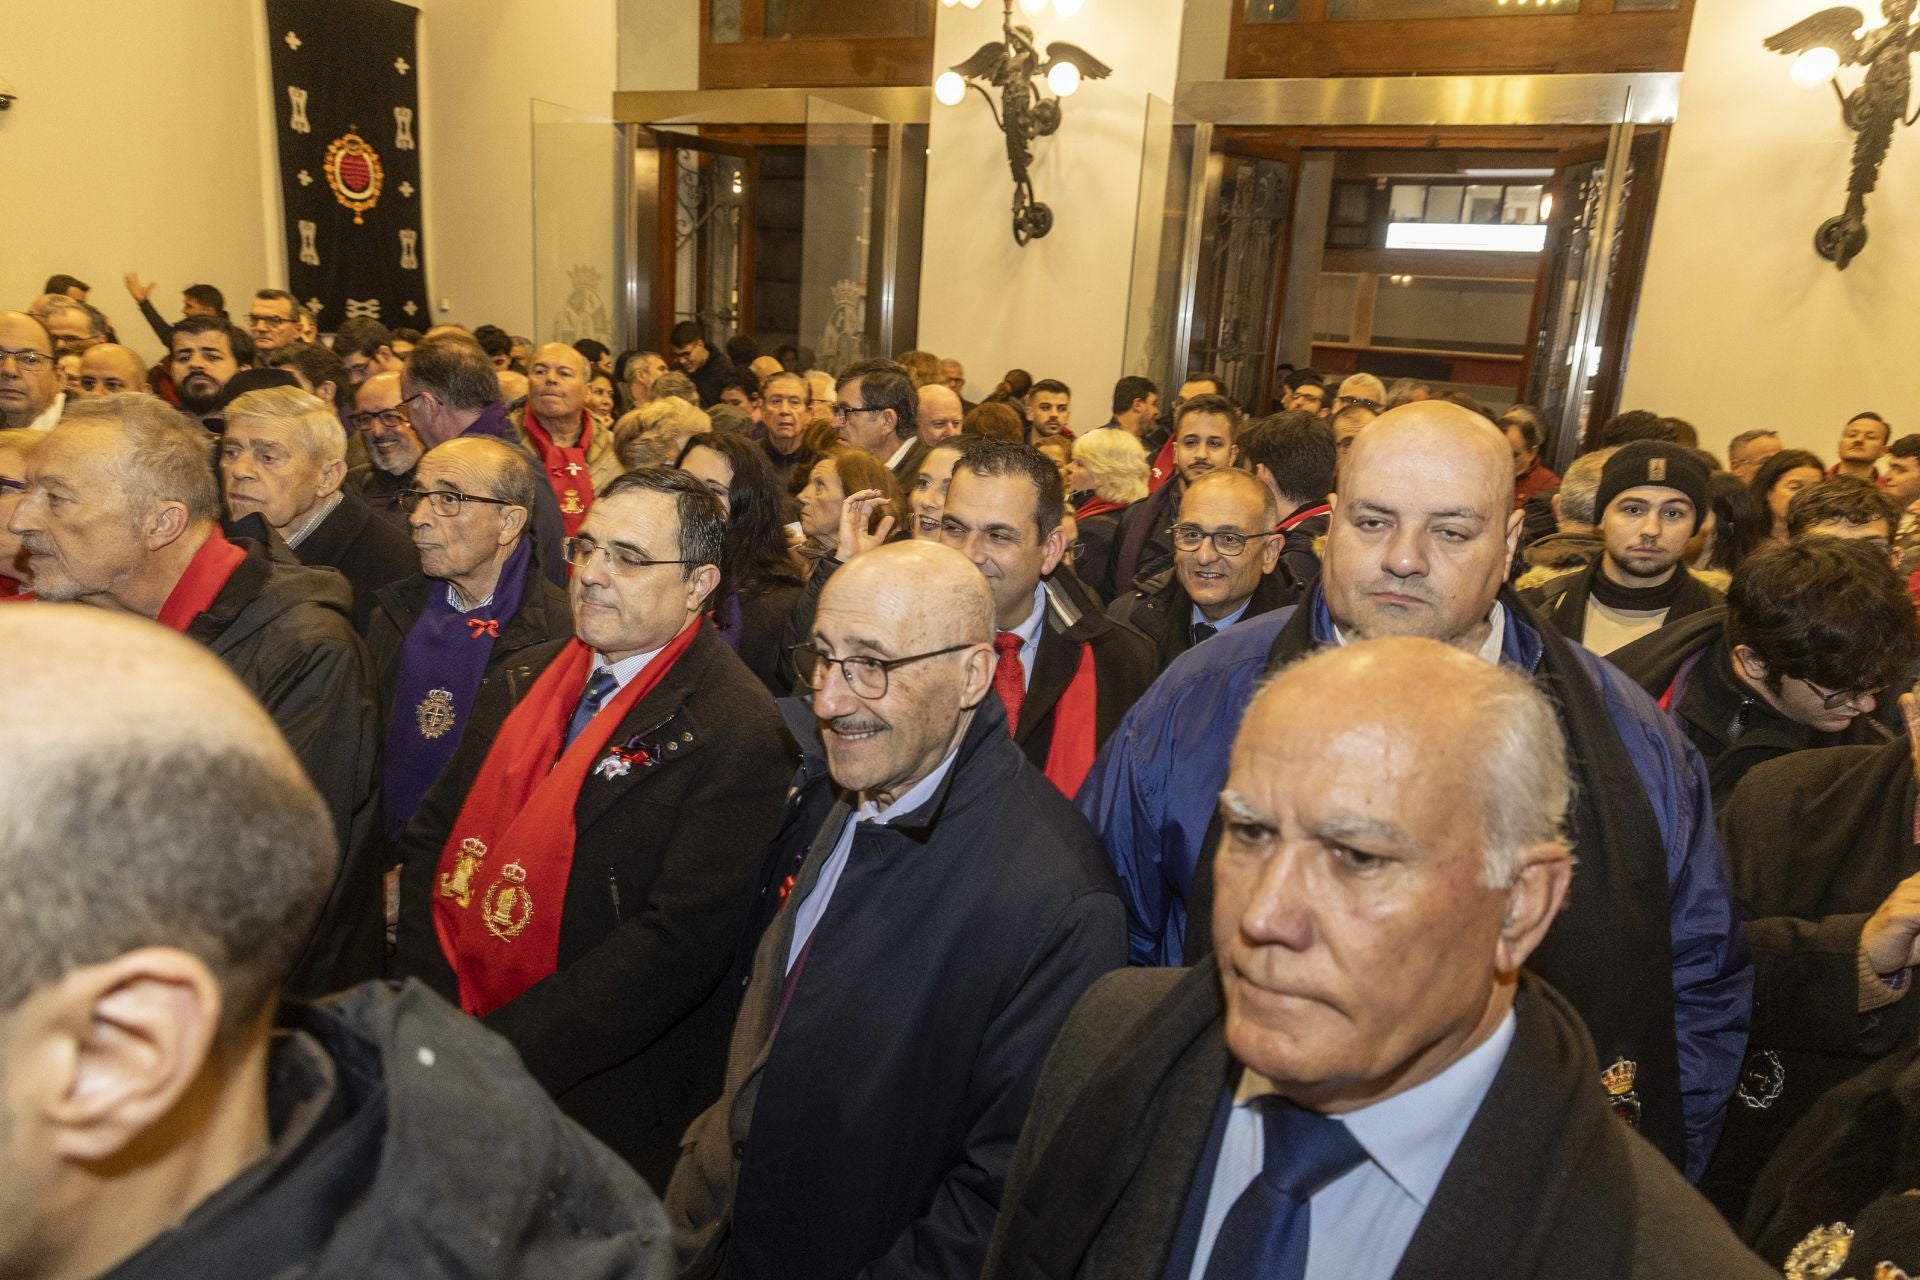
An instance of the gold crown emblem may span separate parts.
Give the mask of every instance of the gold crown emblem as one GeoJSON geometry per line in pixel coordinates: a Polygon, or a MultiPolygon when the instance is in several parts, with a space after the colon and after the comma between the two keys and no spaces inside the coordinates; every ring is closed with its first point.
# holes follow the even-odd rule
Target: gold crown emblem
{"type": "Polygon", "coordinates": [[[1637,1071],[1637,1063],[1621,1058],[1603,1070],[1602,1077],[1603,1086],[1610,1097],[1620,1097],[1633,1090],[1637,1071]]]}

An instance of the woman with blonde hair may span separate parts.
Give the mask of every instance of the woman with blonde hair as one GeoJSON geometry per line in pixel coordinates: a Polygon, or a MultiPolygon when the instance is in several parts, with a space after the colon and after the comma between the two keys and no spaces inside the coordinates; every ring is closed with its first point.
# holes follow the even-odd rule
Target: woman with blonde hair
{"type": "Polygon", "coordinates": [[[1075,439],[1066,485],[1078,530],[1076,569],[1083,582],[1104,582],[1110,576],[1120,521],[1126,509],[1149,494],[1149,464],[1143,444],[1128,431],[1102,427],[1075,439]]]}
{"type": "Polygon", "coordinates": [[[710,416],[679,396],[668,396],[649,401],[623,415],[614,427],[614,449],[624,471],[648,465],[673,466],[692,436],[711,432],[710,416]]]}

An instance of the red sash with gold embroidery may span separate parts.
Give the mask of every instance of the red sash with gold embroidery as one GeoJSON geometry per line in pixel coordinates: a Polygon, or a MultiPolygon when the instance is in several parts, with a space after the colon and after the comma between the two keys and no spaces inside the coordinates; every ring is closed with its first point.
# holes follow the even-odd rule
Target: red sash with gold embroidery
{"type": "Polygon", "coordinates": [[[195,618],[210,607],[235,570],[245,559],[245,552],[227,540],[216,526],[194,556],[168,596],[156,618],[160,624],[183,634],[195,618]]]}
{"type": "Polygon", "coordinates": [[[577,532],[593,502],[594,490],[586,459],[593,426],[590,414],[583,410],[581,416],[581,433],[576,446],[559,446],[538,420],[529,404],[523,412],[522,430],[537,454],[557,500],[566,536],[571,537],[577,532]]]}
{"type": "Polygon", "coordinates": [[[1074,677],[1053,709],[1053,727],[1044,774],[1069,798],[1075,796],[1093,764],[1097,753],[1097,681],[1092,644],[1082,644],[1080,659],[1074,677]]]}
{"type": "Polygon", "coordinates": [[[696,620],[664,647],[627,686],[611,696],[562,754],[565,733],[593,664],[592,651],[576,638],[553,660],[504,723],[468,793],[442,851],[431,897],[436,938],[458,981],[461,1008],[478,1017],[506,1003],[556,969],[561,917],[575,845],[574,808],[594,760],[629,710],[657,685],[693,640],[701,624],[696,620]]]}

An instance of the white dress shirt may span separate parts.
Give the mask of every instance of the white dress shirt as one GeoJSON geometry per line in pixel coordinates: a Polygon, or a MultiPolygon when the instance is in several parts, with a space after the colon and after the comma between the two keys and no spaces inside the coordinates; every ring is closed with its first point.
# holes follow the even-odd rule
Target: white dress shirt
{"type": "MultiPolygon", "coordinates": [[[[1388,1277],[1395,1271],[1456,1150],[1500,1068],[1515,1034],[1516,1017],[1511,1009],[1489,1037],[1435,1077],[1390,1098],[1338,1117],[1366,1152],[1368,1159],[1312,1196],[1306,1280],[1350,1280],[1357,1277],[1388,1277]]],[[[1201,1280],[1227,1212],[1263,1169],[1265,1126],[1253,1100],[1274,1091],[1266,1081],[1251,1071],[1244,1072],[1229,1116],[1190,1273],[1191,1280],[1201,1280]]]]}
{"type": "MultiPolygon", "coordinates": [[[[1507,621],[1507,614],[1503,604],[1496,600],[1489,616],[1490,628],[1489,635],[1480,648],[1479,655],[1484,660],[1495,665],[1500,665],[1503,653],[1504,637],[1507,621]]],[[[1344,647],[1350,642],[1335,623],[1333,629],[1336,643],[1344,647]]]]}

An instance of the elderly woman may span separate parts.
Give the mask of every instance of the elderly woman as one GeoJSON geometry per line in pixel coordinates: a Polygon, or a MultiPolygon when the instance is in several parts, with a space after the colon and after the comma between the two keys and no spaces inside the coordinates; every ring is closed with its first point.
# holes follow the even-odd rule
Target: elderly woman
{"type": "Polygon", "coordinates": [[[1116,429],[1097,429],[1075,440],[1066,485],[1078,529],[1076,570],[1087,583],[1104,582],[1110,577],[1120,521],[1127,507],[1149,495],[1149,464],[1143,444],[1129,432],[1116,429]]]}
{"type": "Polygon", "coordinates": [[[707,414],[679,397],[670,396],[650,401],[624,415],[614,427],[614,448],[623,472],[650,465],[672,466],[683,451],[689,439],[711,431],[711,422],[707,414]]]}

